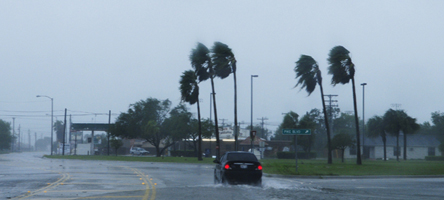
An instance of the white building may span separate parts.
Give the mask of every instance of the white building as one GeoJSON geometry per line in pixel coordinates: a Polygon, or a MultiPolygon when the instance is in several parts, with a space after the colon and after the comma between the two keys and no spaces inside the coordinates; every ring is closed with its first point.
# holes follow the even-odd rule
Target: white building
{"type": "MultiPolygon", "coordinates": [[[[434,136],[428,135],[422,135],[415,134],[411,135],[407,135],[407,159],[425,159],[426,156],[440,156],[442,155],[438,148],[440,143],[434,136]]],[[[381,137],[373,138],[367,138],[366,136],[365,140],[361,139],[361,152],[364,158],[375,159],[384,159],[384,153],[383,142],[381,137]],[[365,146],[365,151],[363,150],[363,146],[365,146]]],[[[388,159],[396,159],[396,137],[392,136],[387,136],[386,147],[386,155],[388,159]]],[[[344,153],[344,158],[356,158],[356,148],[347,148],[344,153]]],[[[399,158],[403,159],[404,147],[403,135],[399,135],[399,158]]]]}

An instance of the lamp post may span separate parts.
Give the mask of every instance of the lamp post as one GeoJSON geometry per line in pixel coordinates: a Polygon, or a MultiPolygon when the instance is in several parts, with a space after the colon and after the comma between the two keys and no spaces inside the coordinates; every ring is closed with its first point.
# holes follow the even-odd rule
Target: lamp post
{"type": "Polygon", "coordinates": [[[366,87],[367,83],[362,83],[361,85],[363,88],[363,106],[362,110],[363,108],[362,114],[363,112],[363,142],[362,146],[363,146],[364,159],[366,158],[365,143],[365,118],[364,109],[365,111],[364,107],[365,108],[364,104],[365,100],[364,102],[365,92],[364,93],[365,89],[365,85],[366,87]]]}
{"type": "Polygon", "coordinates": [[[35,97],[45,97],[50,99],[51,101],[51,127],[50,125],[51,131],[51,155],[53,155],[53,98],[50,97],[45,95],[38,95],[35,97]]]}
{"type": "Polygon", "coordinates": [[[253,136],[253,107],[253,78],[258,77],[258,75],[251,75],[251,117],[250,132],[251,148],[251,152],[254,153],[253,136]]]}

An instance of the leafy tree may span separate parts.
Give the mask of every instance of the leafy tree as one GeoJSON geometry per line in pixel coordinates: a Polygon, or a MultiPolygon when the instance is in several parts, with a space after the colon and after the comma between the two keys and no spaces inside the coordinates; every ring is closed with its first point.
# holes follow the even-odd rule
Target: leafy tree
{"type": "MultiPolygon", "coordinates": [[[[275,137],[272,139],[277,139],[290,140],[294,136],[284,135],[282,133],[282,129],[311,129],[311,130],[315,129],[316,125],[316,123],[311,116],[307,112],[299,121],[299,115],[293,111],[289,111],[284,117],[283,121],[280,125],[278,129],[279,131],[275,133],[275,137]]],[[[311,134],[310,136],[302,135],[304,136],[297,136],[297,145],[301,146],[304,150],[305,152],[309,152],[311,151],[311,147],[314,142],[314,140],[315,134],[311,134]]]]}
{"type": "Polygon", "coordinates": [[[47,150],[47,147],[50,146],[51,142],[50,137],[46,137],[42,139],[38,139],[36,142],[35,146],[37,151],[43,151],[47,150]]]}
{"type": "Polygon", "coordinates": [[[444,155],[444,144],[442,141],[441,143],[438,147],[442,155],[443,153],[444,155]]]}
{"type": "Polygon", "coordinates": [[[335,119],[335,123],[333,125],[335,133],[340,133],[355,134],[355,127],[354,116],[346,113],[340,113],[340,115],[339,117],[335,119]]]}
{"type": "Polygon", "coordinates": [[[57,142],[62,143],[63,143],[64,127],[64,125],[62,121],[58,120],[57,119],[54,123],[53,127],[56,133],[57,139],[56,137],[57,141],[57,142]]]}
{"type": "Polygon", "coordinates": [[[237,126],[238,122],[237,115],[237,90],[236,71],[237,67],[236,66],[236,60],[234,54],[230,48],[226,44],[219,42],[215,42],[212,51],[212,58],[216,75],[222,79],[227,78],[232,72],[234,81],[234,122],[235,126],[234,130],[235,144],[235,150],[238,151],[238,140],[239,130],[237,126]]]}
{"type": "Polygon", "coordinates": [[[354,74],[355,76],[355,67],[349,55],[350,52],[342,46],[337,46],[332,48],[329,54],[328,60],[329,64],[328,73],[333,75],[332,80],[332,85],[334,86],[339,83],[342,84],[346,84],[352,81],[352,88],[354,105],[354,109],[356,129],[357,153],[357,164],[360,165],[362,164],[361,156],[360,143],[360,138],[359,123],[357,109],[357,105],[356,96],[354,74]]]}
{"type": "Polygon", "coordinates": [[[328,157],[328,164],[332,164],[332,155],[331,138],[330,127],[329,127],[327,114],[324,97],[322,82],[322,77],[321,72],[318,65],[314,59],[310,56],[302,55],[296,63],[296,67],[293,69],[296,73],[296,79],[298,79],[296,86],[301,85],[301,89],[305,88],[309,95],[313,92],[316,87],[316,84],[318,84],[320,88],[322,104],[323,108],[324,116],[324,121],[327,132],[328,157]]]}
{"type": "Polygon", "coordinates": [[[192,49],[190,57],[191,64],[198,78],[199,82],[207,80],[209,78],[211,81],[212,92],[213,98],[213,102],[215,121],[216,148],[216,160],[220,160],[220,150],[219,145],[220,147],[219,131],[217,113],[215,93],[214,83],[214,79],[216,75],[210,55],[210,52],[206,46],[201,43],[198,43],[195,49],[192,49]]]}
{"type": "MultiPolygon", "coordinates": [[[[315,139],[316,134],[313,130],[311,135],[296,136],[298,137],[298,145],[302,146],[305,152],[311,152],[311,149],[315,139]]],[[[307,112],[300,120],[299,123],[299,128],[302,129],[308,129],[315,130],[316,128],[316,123],[315,118],[307,112]]]]}
{"type": "Polygon", "coordinates": [[[383,142],[384,160],[385,162],[387,159],[386,141],[387,142],[385,127],[384,125],[383,118],[380,116],[374,116],[367,121],[367,129],[368,129],[367,133],[369,137],[374,138],[378,137],[380,136],[383,142]]]}
{"type": "Polygon", "coordinates": [[[4,121],[0,119],[0,150],[5,149],[9,149],[11,146],[12,138],[11,127],[9,122],[4,121]]]}
{"type": "Polygon", "coordinates": [[[123,144],[122,140],[115,137],[112,137],[110,140],[110,145],[115,151],[116,156],[117,156],[118,150],[119,148],[123,146],[123,144]]]}
{"type": "Polygon", "coordinates": [[[116,120],[114,127],[111,128],[111,134],[116,137],[132,139],[137,138],[145,140],[156,148],[157,158],[161,155],[165,149],[174,144],[171,140],[171,138],[168,132],[161,129],[162,125],[167,117],[172,103],[167,99],[162,101],[154,98],[149,98],[146,100],[142,100],[130,105],[130,107],[126,113],[121,113],[116,120]],[[163,141],[163,148],[159,148],[163,141]]]}
{"type": "Polygon", "coordinates": [[[341,153],[342,162],[344,162],[344,152],[347,147],[351,147],[354,146],[355,141],[353,141],[353,139],[351,135],[344,132],[342,132],[340,133],[335,135],[332,140],[332,147],[335,149],[341,150],[342,154],[341,153]]]}
{"type": "Polygon", "coordinates": [[[438,139],[442,142],[444,142],[444,112],[433,112],[431,115],[432,122],[433,124],[432,129],[434,134],[436,134],[438,139]]]}
{"type": "Polygon", "coordinates": [[[169,114],[169,117],[165,119],[165,120],[162,126],[162,130],[169,133],[169,138],[174,141],[179,141],[188,137],[188,134],[191,130],[191,125],[190,125],[192,117],[192,113],[190,112],[189,111],[185,104],[181,103],[180,104],[172,109],[169,114]]]}
{"type": "Polygon", "coordinates": [[[191,105],[197,103],[198,119],[198,141],[199,145],[198,152],[198,160],[202,162],[202,147],[201,143],[202,139],[201,122],[200,106],[199,101],[199,88],[197,80],[197,77],[195,72],[191,70],[186,70],[181,77],[180,81],[180,85],[181,97],[182,101],[190,103],[191,105]]]}
{"type": "MultiPolygon", "coordinates": [[[[187,138],[191,139],[193,144],[194,151],[201,156],[202,156],[202,152],[197,151],[197,144],[198,142],[199,136],[198,132],[199,132],[198,124],[198,120],[196,119],[191,119],[190,127],[190,131],[187,135],[187,138]]],[[[201,127],[202,125],[201,131],[201,135],[200,137],[209,138],[210,138],[214,130],[214,127],[212,123],[209,119],[206,119],[201,121],[201,127]]]]}
{"type": "Polygon", "coordinates": [[[420,124],[420,127],[417,133],[417,134],[424,135],[435,135],[435,131],[434,133],[433,126],[430,124],[431,123],[426,121],[422,124],[420,124]]]}

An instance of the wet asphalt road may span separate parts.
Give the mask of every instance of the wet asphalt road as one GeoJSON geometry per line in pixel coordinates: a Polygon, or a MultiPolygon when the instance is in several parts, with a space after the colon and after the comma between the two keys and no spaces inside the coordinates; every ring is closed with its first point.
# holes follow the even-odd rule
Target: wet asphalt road
{"type": "Polygon", "coordinates": [[[156,199],[262,199],[444,199],[444,178],[377,178],[357,179],[351,178],[343,179],[295,178],[276,177],[264,176],[263,181],[263,187],[256,187],[245,185],[223,186],[213,184],[213,165],[134,162],[70,160],[42,158],[43,153],[15,153],[0,155],[0,199],[135,199],[139,200],[156,199]]]}

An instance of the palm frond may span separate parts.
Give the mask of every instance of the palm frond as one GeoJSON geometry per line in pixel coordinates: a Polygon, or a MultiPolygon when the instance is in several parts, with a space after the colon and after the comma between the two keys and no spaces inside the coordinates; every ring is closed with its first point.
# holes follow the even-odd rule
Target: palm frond
{"type": "Polygon", "coordinates": [[[180,84],[181,99],[182,101],[190,103],[191,105],[197,102],[199,93],[199,89],[197,81],[197,76],[196,76],[194,71],[190,70],[187,70],[181,75],[180,84]]]}
{"type": "Polygon", "coordinates": [[[313,92],[316,87],[317,81],[317,73],[320,73],[316,62],[311,56],[305,55],[301,55],[300,59],[296,62],[296,68],[295,66],[294,70],[296,73],[296,79],[298,79],[297,83],[295,86],[301,85],[301,90],[305,88],[305,89],[309,94],[307,95],[309,95],[313,92]]]}
{"type": "Polygon", "coordinates": [[[191,53],[189,58],[191,62],[191,64],[196,73],[199,82],[207,80],[210,76],[210,69],[212,66],[211,59],[209,54],[210,52],[208,48],[204,45],[202,43],[198,43],[195,49],[192,49],[191,53]]]}
{"type": "Polygon", "coordinates": [[[213,53],[212,56],[212,61],[214,65],[213,67],[215,70],[216,76],[221,77],[219,78],[223,79],[227,77],[232,73],[236,71],[236,61],[233,53],[231,49],[226,44],[219,42],[215,42],[213,47],[212,48],[211,52],[213,53]]]}
{"type": "Polygon", "coordinates": [[[329,65],[328,70],[328,74],[329,74],[333,75],[332,80],[332,84],[335,85],[339,83],[341,84],[345,84],[349,82],[354,76],[355,71],[354,68],[354,64],[353,64],[349,55],[350,52],[345,48],[342,46],[337,46],[333,48],[332,48],[329,54],[328,61],[329,65]]]}

